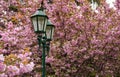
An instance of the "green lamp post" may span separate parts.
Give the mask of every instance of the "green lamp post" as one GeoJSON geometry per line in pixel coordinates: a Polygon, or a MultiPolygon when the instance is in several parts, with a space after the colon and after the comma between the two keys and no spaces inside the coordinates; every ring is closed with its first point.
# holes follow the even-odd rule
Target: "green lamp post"
{"type": "MultiPolygon", "coordinates": [[[[44,10],[43,7],[44,6],[40,6],[42,7],[36,11],[31,17],[32,22],[34,30],[37,35],[38,42],[39,46],[39,49],[42,45],[42,77],[46,77],[46,64],[45,64],[46,50],[48,52],[50,48],[49,46],[50,44],[51,39],[52,41],[55,26],[48,20],[48,17],[43,10],[44,10]]],[[[42,4],[41,5],[43,5],[43,1],[42,4]]]]}

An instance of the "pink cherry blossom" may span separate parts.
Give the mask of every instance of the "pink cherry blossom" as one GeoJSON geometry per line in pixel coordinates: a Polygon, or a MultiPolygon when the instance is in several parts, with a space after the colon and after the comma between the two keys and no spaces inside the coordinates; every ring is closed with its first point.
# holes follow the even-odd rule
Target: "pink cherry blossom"
{"type": "Polygon", "coordinates": [[[6,69],[6,65],[4,63],[0,62],[0,72],[4,72],[6,69]]]}

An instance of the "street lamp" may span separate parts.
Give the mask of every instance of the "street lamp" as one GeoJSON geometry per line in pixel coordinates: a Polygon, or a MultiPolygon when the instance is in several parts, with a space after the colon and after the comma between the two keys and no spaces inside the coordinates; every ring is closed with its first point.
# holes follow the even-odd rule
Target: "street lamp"
{"type": "Polygon", "coordinates": [[[49,21],[51,20],[48,20],[48,16],[45,14],[43,6],[43,1],[42,1],[40,9],[37,10],[31,17],[32,22],[34,30],[38,37],[37,36],[39,47],[39,49],[42,45],[42,77],[46,77],[46,64],[45,63],[46,51],[49,52],[49,47],[51,39],[52,41],[55,26],[49,21]]]}

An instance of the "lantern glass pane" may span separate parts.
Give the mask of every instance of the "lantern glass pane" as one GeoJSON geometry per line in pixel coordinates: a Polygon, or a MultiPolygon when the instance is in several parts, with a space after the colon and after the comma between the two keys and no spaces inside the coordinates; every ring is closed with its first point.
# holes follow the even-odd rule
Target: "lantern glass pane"
{"type": "Polygon", "coordinates": [[[46,31],[47,39],[51,39],[51,26],[47,26],[46,29],[46,31]]]}
{"type": "Polygon", "coordinates": [[[46,31],[46,26],[48,19],[46,18],[44,18],[44,25],[43,30],[46,31]]]}
{"type": "Polygon", "coordinates": [[[39,31],[45,32],[46,28],[47,18],[45,17],[38,17],[38,19],[39,31]]]}
{"type": "Polygon", "coordinates": [[[51,39],[53,39],[54,29],[54,27],[51,27],[51,39]]]}
{"type": "Polygon", "coordinates": [[[37,19],[38,18],[34,17],[33,16],[32,21],[34,29],[34,31],[37,31],[37,19]]]}
{"type": "Polygon", "coordinates": [[[44,21],[44,17],[38,17],[38,27],[39,31],[43,31],[44,21]]]}

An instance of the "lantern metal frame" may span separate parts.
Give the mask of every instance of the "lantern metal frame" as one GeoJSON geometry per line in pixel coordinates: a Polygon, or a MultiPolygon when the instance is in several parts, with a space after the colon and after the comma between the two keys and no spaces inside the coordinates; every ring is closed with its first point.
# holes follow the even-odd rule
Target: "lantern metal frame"
{"type": "Polygon", "coordinates": [[[31,19],[32,19],[32,24],[33,24],[34,29],[35,33],[44,33],[45,32],[45,28],[46,28],[47,20],[48,20],[48,18],[47,15],[45,14],[45,12],[43,12],[43,9],[39,9],[31,16],[31,19]],[[43,22],[43,25],[41,26],[41,24],[39,24],[40,22],[39,20],[40,18],[43,18],[43,21],[42,22],[43,22]],[[37,30],[35,30],[35,27],[36,27],[37,30]],[[35,21],[33,21],[33,19],[35,19],[35,21]],[[35,24],[38,26],[35,26],[35,24]],[[36,23],[34,24],[34,22],[36,23]],[[39,29],[41,29],[40,31],[39,29]],[[40,27],[42,27],[40,28],[40,27]],[[41,29],[42,28],[42,29],[41,29]]]}

